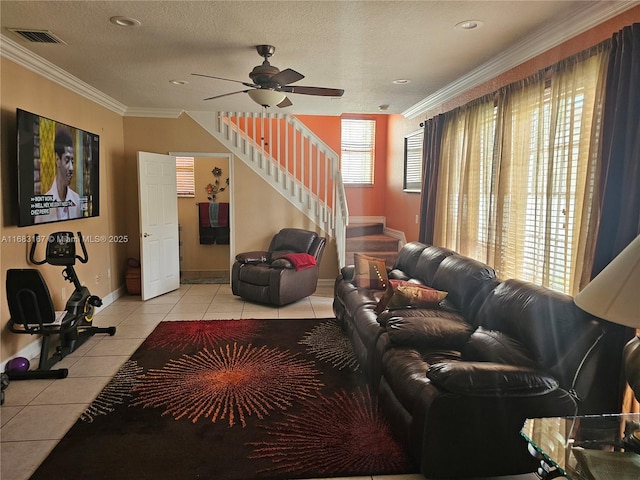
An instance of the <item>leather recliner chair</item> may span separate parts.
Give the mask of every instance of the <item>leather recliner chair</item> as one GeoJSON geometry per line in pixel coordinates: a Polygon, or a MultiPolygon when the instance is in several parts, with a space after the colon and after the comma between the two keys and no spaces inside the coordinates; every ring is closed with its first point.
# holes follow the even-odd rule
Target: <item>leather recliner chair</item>
{"type": "Polygon", "coordinates": [[[284,228],[274,236],[267,251],[253,251],[238,254],[232,268],[232,293],[251,301],[279,306],[291,303],[313,294],[316,290],[319,273],[319,266],[327,239],[318,236],[316,232],[293,228],[284,228]]]}

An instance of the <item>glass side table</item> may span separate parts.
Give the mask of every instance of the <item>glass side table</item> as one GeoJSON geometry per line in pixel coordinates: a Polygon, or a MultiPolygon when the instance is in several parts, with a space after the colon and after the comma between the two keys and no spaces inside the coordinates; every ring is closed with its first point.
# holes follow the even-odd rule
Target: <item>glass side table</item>
{"type": "Polygon", "coordinates": [[[527,419],[521,433],[528,442],[530,453],[541,461],[537,474],[542,479],[565,478],[571,480],[640,480],[640,414],[621,414],[619,415],[604,415],[527,419]]]}

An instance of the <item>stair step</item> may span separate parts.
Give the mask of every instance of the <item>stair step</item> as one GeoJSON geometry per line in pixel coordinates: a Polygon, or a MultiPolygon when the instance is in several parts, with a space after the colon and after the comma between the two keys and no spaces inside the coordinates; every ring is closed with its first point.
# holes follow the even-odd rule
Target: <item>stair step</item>
{"type": "Polygon", "coordinates": [[[346,264],[354,264],[354,253],[361,253],[370,256],[384,259],[386,263],[389,267],[393,266],[398,254],[399,246],[399,239],[382,233],[384,228],[382,223],[374,224],[361,224],[349,225],[346,240],[346,264]]]}
{"type": "Polygon", "coordinates": [[[398,240],[397,238],[382,234],[375,234],[373,235],[367,235],[355,237],[348,237],[346,243],[347,251],[398,251],[398,240]]]}
{"type": "Polygon", "coordinates": [[[383,234],[384,229],[384,225],[381,223],[356,223],[347,225],[346,230],[346,238],[365,236],[366,235],[372,235],[383,234]]]}

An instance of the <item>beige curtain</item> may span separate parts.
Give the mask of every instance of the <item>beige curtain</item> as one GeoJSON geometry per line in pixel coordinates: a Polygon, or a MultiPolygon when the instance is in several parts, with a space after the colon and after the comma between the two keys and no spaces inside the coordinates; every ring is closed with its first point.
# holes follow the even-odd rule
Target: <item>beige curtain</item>
{"type": "Polygon", "coordinates": [[[492,188],[493,170],[492,162],[495,125],[495,115],[494,96],[490,95],[477,100],[446,114],[442,140],[438,192],[436,203],[436,218],[434,230],[434,244],[445,245],[464,255],[484,260],[490,219],[487,201],[492,188]]]}
{"type": "Polygon", "coordinates": [[[599,156],[599,136],[607,53],[606,48],[597,48],[554,65],[551,69],[504,88],[493,97],[486,97],[450,113],[445,125],[437,211],[444,214],[436,221],[435,236],[437,243],[488,263],[494,267],[501,278],[517,278],[534,282],[572,295],[578,292],[583,272],[592,270],[585,260],[592,257],[596,221],[595,198],[596,167],[599,156]]]}

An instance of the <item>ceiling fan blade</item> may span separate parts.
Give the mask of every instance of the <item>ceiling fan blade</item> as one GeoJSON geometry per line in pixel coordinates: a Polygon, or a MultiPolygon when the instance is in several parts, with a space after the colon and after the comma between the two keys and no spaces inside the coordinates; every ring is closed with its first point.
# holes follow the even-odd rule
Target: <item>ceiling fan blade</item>
{"type": "Polygon", "coordinates": [[[277,105],[277,107],[282,108],[284,108],[293,105],[289,98],[287,97],[285,97],[285,99],[277,105]]]}
{"type": "Polygon", "coordinates": [[[274,75],[269,79],[270,83],[275,83],[279,85],[287,85],[305,78],[303,75],[296,71],[288,68],[274,75]]]}
{"type": "Polygon", "coordinates": [[[220,77],[209,75],[196,73],[192,73],[192,75],[197,76],[222,80],[229,81],[242,84],[246,86],[254,88],[258,87],[258,85],[253,84],[246,82],[220,77]]]}
{"type": "Polygon", "coordinates": [[[344,93],[343,89],[328,88],[320,87],[298,86],[284,86],[278,90],[289,93],[295,93],[300,94],[320,96],[341,97],[344,93]]]}
{"type": "Polygon", "coordinates": [[[242,91],[237,91],[219,95],[210,97],[203,99],[204,100],[211,100],[240,93],[246,93],[250,90],[240,90],[242,91]]]}

